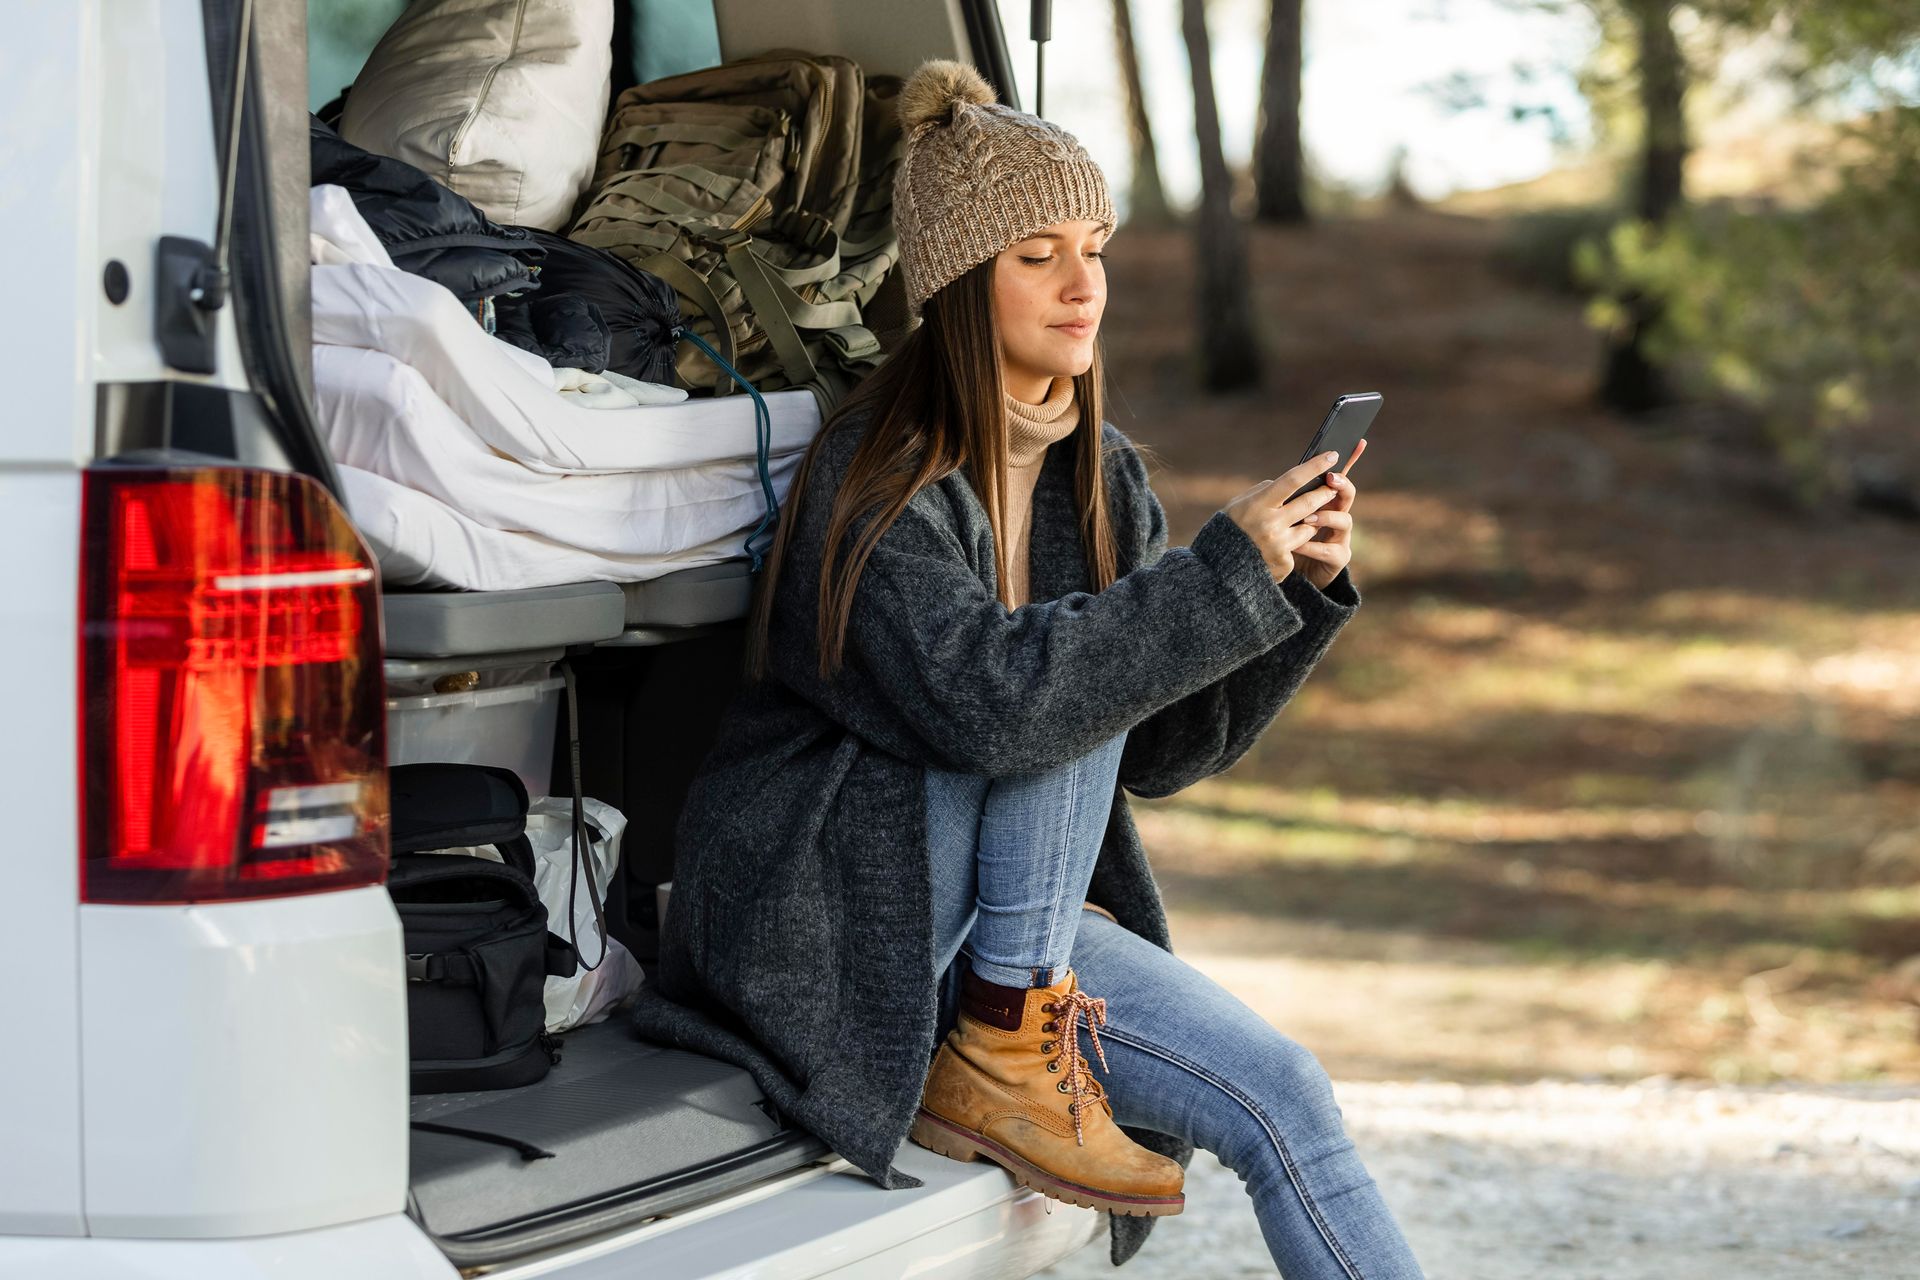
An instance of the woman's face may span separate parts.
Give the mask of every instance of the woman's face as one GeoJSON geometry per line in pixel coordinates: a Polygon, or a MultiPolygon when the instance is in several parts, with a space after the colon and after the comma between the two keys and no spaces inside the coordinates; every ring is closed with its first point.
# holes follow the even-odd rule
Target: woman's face
{"type": "Polygon", "coordinates": [[[1102,222],[1082,220],[1056,223],[1008,247],[997,256],[993,276],[993,304],[1004,382],[1010,395],[1033,404],[1044,399],[1053,378],[1085,373],[1092,363],[1096,337],[1106,298],[1103,251],[1110,234],[1102,222]]]}

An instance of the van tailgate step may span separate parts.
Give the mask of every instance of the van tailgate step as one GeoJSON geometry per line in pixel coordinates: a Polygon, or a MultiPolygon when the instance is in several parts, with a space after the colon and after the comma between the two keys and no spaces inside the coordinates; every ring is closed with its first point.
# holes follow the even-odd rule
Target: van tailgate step
{"type": "Polygon", "coordinates": [[[414,1216],[458,1266],[484,1265],[636,1222],[810,1163],[827,1155],[824,1145],[802,1131],[783,1129],[748,1074],[726,1063],[644,1042],[617,1018],[566,1035],[560,1063],[543,1081],[517,1090],[417,1096],[412,1102],[412,1120],[485,1134],[553,1154],[531,1160],[510,1145],[416,1128],[412,1136],[410,1177],[414,1216]]]}

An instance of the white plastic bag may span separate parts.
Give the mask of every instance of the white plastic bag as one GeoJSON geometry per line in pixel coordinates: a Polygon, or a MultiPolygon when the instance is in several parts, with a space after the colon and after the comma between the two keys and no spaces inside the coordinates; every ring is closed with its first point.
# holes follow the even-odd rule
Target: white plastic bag
{"type": "Polygon", "coordinates": [[[577,938],[583,964],[572,978],[547,977],[544,992],[547,1029],[555,1033],[600,1020],[642,985],[643,973],[637,959],[618,941],[608,936],[603,952],[585,873],[590,863],[593,889],[603,902],[618,870],[620,843],[627,819],[614,807],[588,797],[583,802],[586,830],[580,874],[573,897],[572,932],[568,928],[568,879],[572,861],[571,829],[572,801],[567,797],[537,797],[531,802],[526,831],[534,852],[536,888],[548,911],[551,930],[562,936],[577,938]],[[600,961],[590,972],[586,965],[600,961]]]}
{"type": "MultiPolygon", "coordinates": [[[[563,938],[577,938],[582,964],[572,977],[546,977],[543,991],[546,1029],[556,1033],[601,1020],[641,987],[644,977],[640,964],[620,942],[608,936],[603,950],[584,871],[591,865],[594,886],[603,904],[618,869],[619,849],[627,819],[617,808],[588,797],[583,802],[586,832],[581,873],[575,888],[571,931],[568,922],[568,877],[572,862],[571,800],[567,797],[534,797],[526,821],[526,834],[534,854],[536,891],[547,910],[550,931],[563,938]],[[590,972],[586,965],[600,961],[590,972]]],[[[501,861],[498,851],[491,846],[435,851],[467,854],[501,861]]]]}

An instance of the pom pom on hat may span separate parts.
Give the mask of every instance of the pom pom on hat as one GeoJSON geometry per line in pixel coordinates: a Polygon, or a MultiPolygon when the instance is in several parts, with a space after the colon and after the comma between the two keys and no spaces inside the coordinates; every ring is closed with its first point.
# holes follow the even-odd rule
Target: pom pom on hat
{"type": "Polygon", "coordinates": [[[922,64],[907,81],[899,94],[898,109],[903,128],[909,135],[923,123],[948,123],[954,107],[961,104],[984,105],[997,101],[994,91],[976,69],[960,62],[949,60],[931,60],[922,64]]]}

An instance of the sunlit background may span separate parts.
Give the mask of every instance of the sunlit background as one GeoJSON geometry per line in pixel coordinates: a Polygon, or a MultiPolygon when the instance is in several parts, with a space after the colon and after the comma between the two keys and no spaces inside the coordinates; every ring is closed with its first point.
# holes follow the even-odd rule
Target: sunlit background
{"type": "MultiPolygon", "coordinates": [[[[1587,10],[1519,11],[1499,0],[1363,0],[1359,3],[1306,6],[1302,138],[1324,179],[1371,195],[1383,190],[1403,147],[1408,181],[1424,198],[1537,177],[1592,140],[1587,107],[1571,74],[1594,41],[1595,22],[1587,10]],[[1481,100],[1469,110],[1455,109],[1468,92],[1481,100]],[[1515,120],[1512,107],[1531,113],[1515,120]]],[[[1046,114],[1079,136],[1110,175],[1123,178],[1129,170],[1122,83],[1115,64],[1111,0],[1062,0],[1053,7],[1056,30],[1075,39],[1050,51],[1046,114]]],[[[1221,0],[1208,6],[1224,146],[1229,157],[1245,164],[1252,149],[1268,7],[1259,0],[1221,0]]],[[[1179,30],[1179,0],[1135,0],[1141,70],[1154,134],[1175,143],[1193,134],[1193,102],[1179,30]]],[[[1028,0],[1002,0],[1000,7],[1024,106],[1034,105],[1028,0]]],[[[1169,196],[1186,203],[1196,199],[1200,178],[1191,146],[1168,145],[1160,160],[1169,196]]]]}

